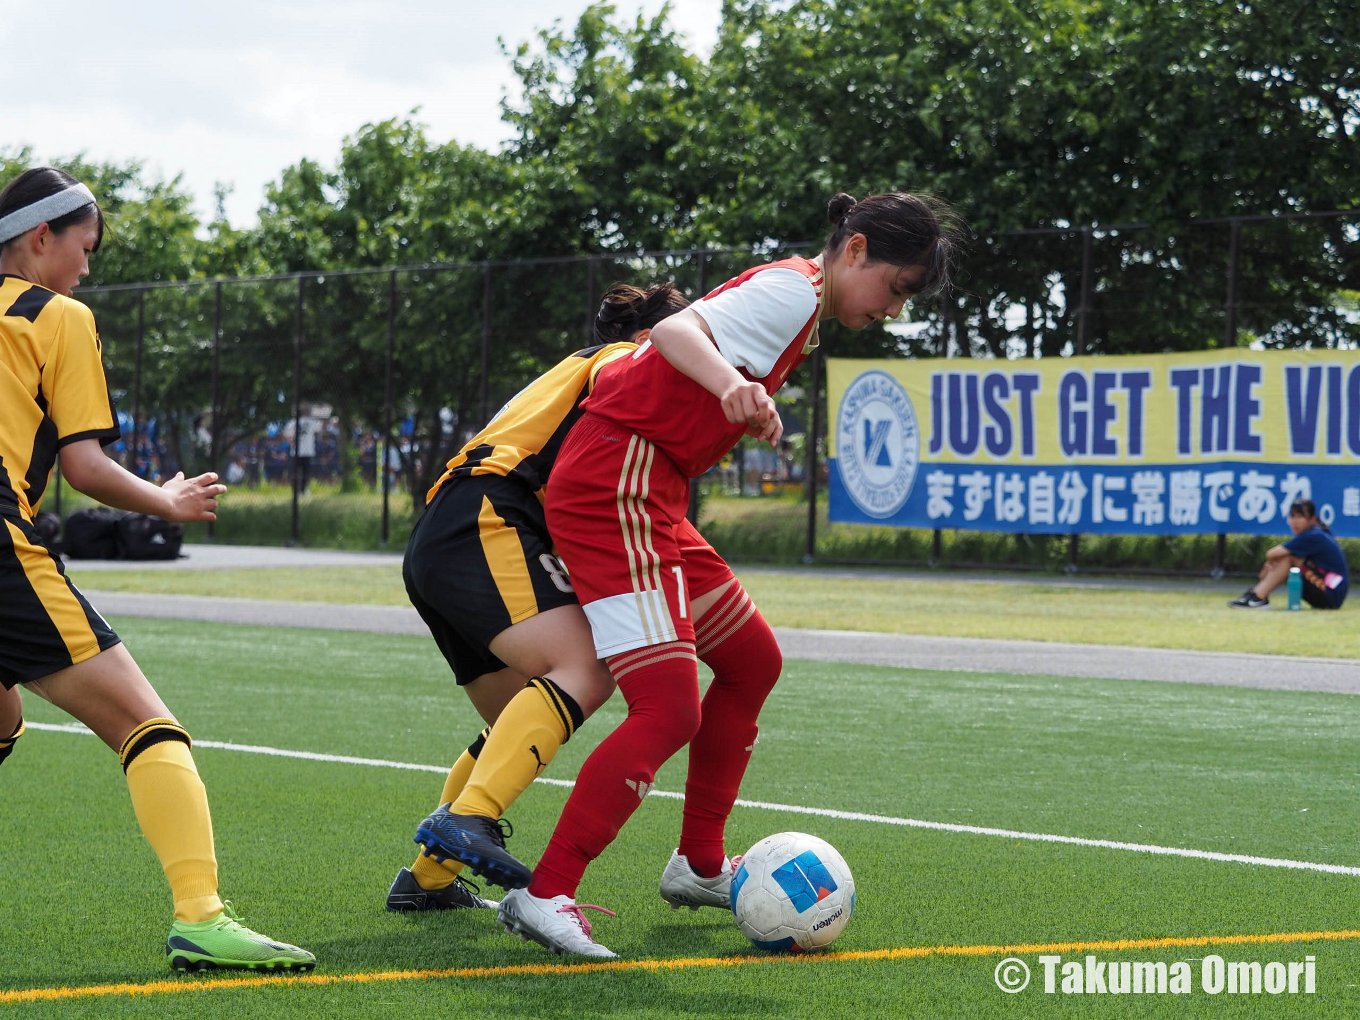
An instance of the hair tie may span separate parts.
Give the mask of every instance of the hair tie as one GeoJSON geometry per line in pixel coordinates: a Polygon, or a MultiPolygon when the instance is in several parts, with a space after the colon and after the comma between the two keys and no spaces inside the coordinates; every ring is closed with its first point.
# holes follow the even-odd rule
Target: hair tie
{"type": "Polygon", "coordinates": [[[5,243],[44,223],[58,219],[96,201],[91,191],[82,183],[76,183],[65,190],[49,195],[0,218],[0,244],[5,243]]]}

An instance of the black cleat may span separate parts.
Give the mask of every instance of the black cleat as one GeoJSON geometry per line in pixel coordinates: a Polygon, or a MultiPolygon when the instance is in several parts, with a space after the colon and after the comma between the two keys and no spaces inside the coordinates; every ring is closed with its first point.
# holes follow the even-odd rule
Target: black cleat
{"type": "Polygon", "coordinates": [[[1228,607],[1243,609],[1258,609],[1269,608],[1269,598],[1262,598],[1256,595],[1253,589],[1248,589],[1243,595],[1227,603],[1228,607]]]}
{"type": "Polygon", "coordinates": [[[410,869],[403,867],[398,873],[389,891],[386,902],[386,910],[394,912],[410,912],[434,910],[473,909],[493,909],[499,906],[497,901],[485,899],[478,895],[479,889],[461,876],[457,876],[452,884],[439,890],[427,890],[420,886],[410,869]]]}
{"type": "Polygon", "coordinates": [[[459,861],[490,882],[508,889],[528,887],[532,879],[532,870],[504,850],[506,836],[513,835],[513,828],[506,819],[498,820],[483,816],[454,814],[449,810],[452,804],[446,804],[424,820],[416,831],[415,841],[423,846],[427,855],[433,856],[438,863],[450,858],[459,861]]]}

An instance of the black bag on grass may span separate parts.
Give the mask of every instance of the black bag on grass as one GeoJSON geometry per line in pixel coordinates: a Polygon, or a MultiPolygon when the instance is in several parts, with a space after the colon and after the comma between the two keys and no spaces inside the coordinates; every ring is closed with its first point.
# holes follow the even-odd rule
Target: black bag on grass
{"type": "Polygon", "coordinates": [[[116,559],[119,553],[118,532],[118,523],[123,514],[119,511],[104,507],[92,507],[73,512],[67,517],[65,530],[64,553],[73,559],[116,559]]]}
{"type": "Polygon", "coordinates": [[[60,537],[61,523],[60,519],[55,513],[43,512],[36,515],[33,521],[33,527],[43,545],[49,552],[58,555],[62,552],[62,545],[60,537]]]}
{"type": "Polygon", "coordinates": [[[171,560],[179,557],[184,531],[183,524],[168,522],[158,517],[135,513],[126,513],[119,519],[116,526],[118,547],[121,558],[132,560],[171,560]]]}

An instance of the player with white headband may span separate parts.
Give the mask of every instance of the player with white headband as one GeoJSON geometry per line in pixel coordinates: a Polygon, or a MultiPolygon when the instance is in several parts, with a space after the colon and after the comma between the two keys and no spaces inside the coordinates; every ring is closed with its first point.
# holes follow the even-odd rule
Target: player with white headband
{"type": "MultiPolygon", "coordinates": [[[[175,969],[233,968],[311,970],[316,958],[306,950],[270,939],[243,926],[219,897],[213,833],[205,790],[197,772],[187,731],[176,721],[111,628],[67,578],[60,559],[43,546],[32,524],[57,459],[69,484],[103,503],[180,522],[215,520],[216,498],[226,490],[213,472],[188,479],[181,472],[160,487],[140,479],[104,455],[102,448],[121,436],[104,376],[99,338],[91,310],[70,297],[103,239],[104,217],[91,191],[61,170],[43,167],[27,170],[0,191],[0,404],[6,411],[0,419],[0,762],[7,758],[24,729],[19,685],[73,715],[119,754],[140,828],[159,858],[171,887],[175,914],[165,951],[175,969]]],[[[95,865],[79,852],[66,861],[73,869],[95,865]]]]}

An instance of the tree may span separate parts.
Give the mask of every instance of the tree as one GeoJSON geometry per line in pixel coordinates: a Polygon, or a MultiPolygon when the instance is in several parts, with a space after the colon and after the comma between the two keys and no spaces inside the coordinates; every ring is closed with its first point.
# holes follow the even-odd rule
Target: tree
{"type": "MultiPolygon", "coordinates": [[[[725,220],[724,239],[803,236],[817,229],[822,204],[833,190],[924,189],[951,197],[979,234],[955,303],[944,307],[961,353],[1004,354],[1016,330],[1005,320],[1023,310],[1030,347],[1053,354],[1073,340],[1080,289],[1080,238],[1005,237],[1004,232],[1036,227],[1150,221],[1148,228],[1103,239],[1095,251],[1094,310],[1087,316],[1092,349],[1108,351],[1201,348],[1221,336],[1228,234],[1184,231],[1187,219],[1332,208],[1355,201],[1345,170],[1359,118],[1355,69],[1338,46],[1360,26],[1354,5],[1326,4],[1289,25],[1289,14],[1203,0],[1098,2],[1055,0],[1015,4],[1001,0],[869,0],[865,2],[732,0],[710,70],[711,124],[737,113],[747,145],[720,144],[735,200],[708,206],[725,220]]],[[[1263,304],[1260,322],[1323,304],[1345,262],[1321,251],[1321,229],[1311,228],[1315,267],[1284,305],[1263,304]]],[[[1239,284],[1249,293],[1279,293],[1280,259],[1243,262],[1239,284]]]]}

